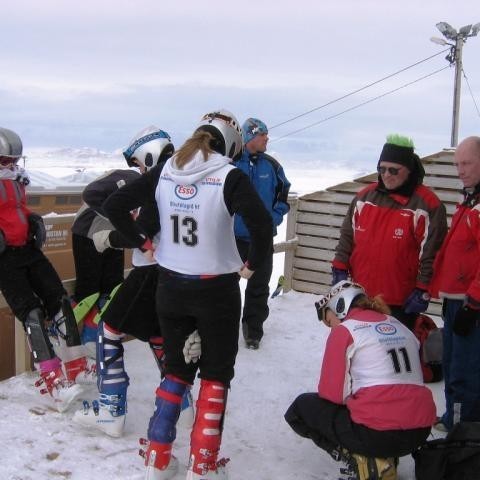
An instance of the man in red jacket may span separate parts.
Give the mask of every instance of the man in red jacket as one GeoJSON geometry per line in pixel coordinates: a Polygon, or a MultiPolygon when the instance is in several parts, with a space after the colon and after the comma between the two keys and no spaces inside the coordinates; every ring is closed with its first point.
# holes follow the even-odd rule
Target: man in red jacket
{"type": "Polygon", "coordinates": [[[449,431],[454,424],[460,421],[480,421],[480,137],[472,136],[465,139],[458,146],[455,153],[455,162],[459,177],[463,184],[463,202],[457,206],[449,232],[434,264],[435,275],[432,284],[432,296],[443,299],[442,316],[444,320],[443,339],[443,366],[445,382],[446,411],[436,425],[439,430],[449,431]]]}
{"type": "Polygon", "coordinates": [[[381,153],[378,163],[378,181],[364,188],[354,198],[342,225],[340,237],[332,264],[333,284],[346,279],[349,273],[353,280],[363,285],[369,296],[381,295],[391,309],[393,315],[411,329],[419,313],[426,311],[429,303],[429,286],[433,272],[432,268],[435,255],[441,245],[447,230],[445,207],[434,193],[423,184],[424,170],[419,158],[415,153],[412,140],[398,135],[389,135],[381,153]]]}

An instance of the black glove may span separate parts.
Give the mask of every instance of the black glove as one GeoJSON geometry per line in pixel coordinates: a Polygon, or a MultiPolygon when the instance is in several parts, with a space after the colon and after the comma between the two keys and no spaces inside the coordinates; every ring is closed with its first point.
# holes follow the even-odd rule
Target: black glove
{"type": "Polygon", "coordinates": [[[0,229],[0,254],[1,254],[5,251],[6,247],[6,244],[4,235],[2,231],[0,229]]]}
{"type": "Polygon", "coordinates": [[[343,280],[347,280],[348,276],[348,271],[334,267],[332,267],[332,286],[343,280]]]}
{"type": "Polygon", "coordinates": [[[29,228],[29,238],[33,243],[36,249],[41,249],[46,240],[46,232],[44,223],[43,218],[39,215],[33,213],[28,216],[29,228]]]}
{"type": "Polygon", "coordinates": [[[476,325],[477,321],[480,317],[480,310],[473,309],[468,305],[464,305],[461,309],[457,311],[453,324],[453,330],[456,335],[463,336],[467,336],[472,332],[476,325]]]}

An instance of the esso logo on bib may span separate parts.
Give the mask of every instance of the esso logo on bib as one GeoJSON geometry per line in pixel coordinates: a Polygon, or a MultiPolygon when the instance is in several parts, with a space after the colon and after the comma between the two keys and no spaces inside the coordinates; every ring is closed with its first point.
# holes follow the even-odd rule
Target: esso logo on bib
{"type": "Polygon", "coordinates": [[[197,187],[194,185],[177,185],[175,188],[175,195],[179,198],[183,200],[187,200],[191,199],[195,197],[197,193],[197,187]]]}
{"type": "Polygon", "coordinates": [[[396,327],[390,324],[385,323],[381,323],[375,326],[375,330],[380,334],[385,335],[393,335],[398,332],[397,331],[396,327]]]}

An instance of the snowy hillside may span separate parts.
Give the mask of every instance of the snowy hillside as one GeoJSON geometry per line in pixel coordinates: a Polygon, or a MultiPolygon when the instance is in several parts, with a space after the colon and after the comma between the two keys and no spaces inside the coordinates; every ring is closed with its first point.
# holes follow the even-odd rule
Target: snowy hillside
{"type": "MultiPolygon", "coordinates": [[[[90,148],[77,149],[65,148],[63,149],[32,149],[26,151],[25,168],[32,173],[32,186],[35,186],[35,180],[42,182],[41,176],[42,172],[55,177],[64,184],[85,185],[106,171],[117,168],[123,169],[128,168],[120,149],[110,152],[105,152],[90,148]]],[[[301,195],[322,189],[367,173],[364,166],[354,166],[322,165],[320,161],[316,164],[311,162],[302,166],[297,162],[289,163],[288,159],[280,159],[286,174],[292,185],[291,191],[301,195]]],[[[375,162],[370,170],[375,170],[375,162]]]]}

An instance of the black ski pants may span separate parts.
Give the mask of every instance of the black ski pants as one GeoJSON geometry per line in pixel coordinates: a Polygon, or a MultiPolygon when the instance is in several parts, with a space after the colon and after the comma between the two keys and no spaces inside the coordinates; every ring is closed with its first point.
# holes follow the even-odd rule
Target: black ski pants
{"type": "Polygon", "coordinates": [[[77,302],[94,293],[109,294],[124,278],[124,250],[116,249],[109,248],[101,253],[97,251],[93,242],[90,238],[81,236],[76,234],[72,234],[72,246],[76,275],[75,298],[77,302]]]}
{"type": "Polygon", "coordinates": [[[160,267],[158,280],[156,300],[157,313],[164,340],[164,346],[166,357],[166,374],[171,374],[192,385],[198,370],[200,378],[220,382],[228,386],[234,375],[234,366],[238,349],[238,342],[241,299],[239,284],[239,277],[237,273],[227,274],[205,279],[188,279],[160,267]],[[197,328],[201,338],[202,353],[198,362],[186,364],[183,354],[185,339],[197,328]]]}
{"type": "Polygon", "coordinates": [[[102,320],[108,325],[124,333],[129,334],[143,341],[147,341],[152,337],[162,336],[155,308],[155,300],[158,272],[158,264],[145,266],[136,267],[130,272],[110,302],[107,309],[102,316],[102,320]]]}
{"type": "Polygon", "coordinates": [[[55,269],[42,251],[30,245],[19,247],[8,247],[0,256],[0,289],[5,299],[15,316],[23,323],[31,310],[38,308],[45,310],[47,315],[51,320],[60,309],[62,296],[66,294],[61,281],[55,269]]]}
{"type": "MultiPolygon", "coordinates": [[[[268,317],[269,313],[268,301],[269,295],[269,282],[271,277],[273,265],[273,249],[267,255],[262,263],[254,272],[252,276],[247,282],[245,293],[242,321],[247,327],[247,336],[251,339],[261,340],[263,336],[263,324],[268,317]]],[[[241,240],[237,240],[237,248],[243,261],[247,259],[250,243],[241,240]]]]}
{"type": "Polygon", "coordinates": [[[407,430],[374,430],[362,425],[354,423],[351,419],[349,411],[346,406],[333,403],[319,397],[317,393],[304,393],[297,397],[285,414],[286,421],[298,435],[310,439],[321,448],[330,453],[339,446],[345,448],[351,453],[356,453],[368,457],[400,457],[410,454],[425,442],[430,432],[430,427],[407,430]]]}

